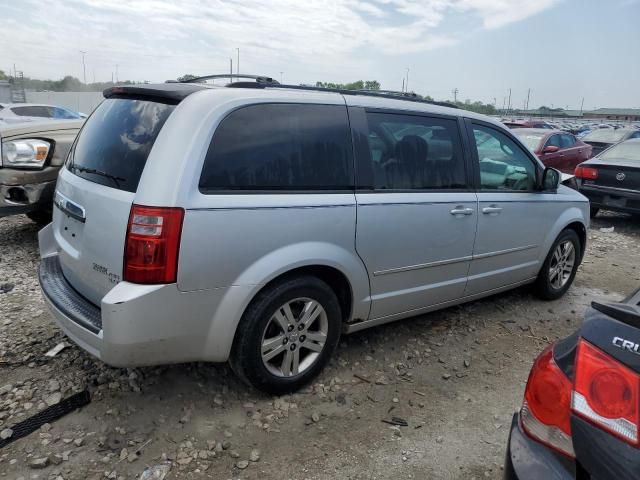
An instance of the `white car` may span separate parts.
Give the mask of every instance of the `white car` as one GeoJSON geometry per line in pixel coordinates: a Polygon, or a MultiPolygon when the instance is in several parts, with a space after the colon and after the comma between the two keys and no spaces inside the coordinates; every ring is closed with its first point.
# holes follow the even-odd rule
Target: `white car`
{"type": "Polygon", "coordinates": [[[21,103],[12,103],[10,104],[0,104],[0,122],[9,123],[22,123],[30,121],[40,121],[44,118],[48,119],[71,120],[75,120],[87,118],[86,114],[81,113],[62,107],[43,104],[21,103]]]}

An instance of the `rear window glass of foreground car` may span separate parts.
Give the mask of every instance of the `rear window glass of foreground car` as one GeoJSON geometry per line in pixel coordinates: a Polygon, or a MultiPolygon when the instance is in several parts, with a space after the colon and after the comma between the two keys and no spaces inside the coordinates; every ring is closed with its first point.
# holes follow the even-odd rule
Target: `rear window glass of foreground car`
{"type": "Polygon", "coordinates": [[[608,149],[604,152],[600,154],[599,159],[613,162],[618,161],[640,163],[640,141],[633,140],[635,141],[629,141],[618,144],[608,149]]]}
{"type": "Polygon", "coordinates": [[[231,113],[221,122],[214,135],[206,157],[199,185],[202,193],[213,193],[228,190],[240,191],[263,190],[289,191],[326,190],[341,190],[353,188],[353,159],[346,107],[334,105],[290,104],[260,104],[241,108],[231,113]]]}
{"type": "Polygon", "coordinates": [[[175,107],[167,104],[131,99],[107,99],[99,105],[84,125],[72,150],[68,169],[75,174],[90,181],[129,192],[135,192],[151,149],[161,129],[175,107]]]}

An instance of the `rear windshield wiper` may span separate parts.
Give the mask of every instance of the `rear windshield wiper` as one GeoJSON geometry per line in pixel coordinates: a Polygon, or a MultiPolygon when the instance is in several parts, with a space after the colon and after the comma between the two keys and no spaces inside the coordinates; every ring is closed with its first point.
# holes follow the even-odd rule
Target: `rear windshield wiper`
{"type": "Polygon", "coordinates": [[[115,184],[117,188],[120,188],[120,181],[126,181],[126,179],[121,177],[116,176],[96,169],[79,166],[72,164],[70,169],[101,176],[111,179],[115,184]]]}

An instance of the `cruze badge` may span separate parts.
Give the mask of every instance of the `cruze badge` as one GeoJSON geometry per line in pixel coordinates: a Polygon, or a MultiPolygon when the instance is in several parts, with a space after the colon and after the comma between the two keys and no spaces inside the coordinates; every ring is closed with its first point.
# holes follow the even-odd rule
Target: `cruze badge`
{"type": "Polygon", "coordinates": [[[612,342],[614,346],[640,355],[640,344],[624,339],[620,337],[614,337],[612,342]]]}

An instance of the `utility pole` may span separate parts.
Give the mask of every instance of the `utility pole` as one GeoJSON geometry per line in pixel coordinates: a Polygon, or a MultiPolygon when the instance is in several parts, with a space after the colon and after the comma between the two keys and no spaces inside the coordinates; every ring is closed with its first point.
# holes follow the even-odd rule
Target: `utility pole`
{"type": "Polygon", "coordinates": [[[405,90],[405,80],[403,77],[402,82],[402,88],[401,92],[403,92],[404,94],[405,90]]]}
{"type": "Polygon", "coordinates": [[[406,92],[408,92],[409,76],[409,68],[407,68],[406,71],[406,81],[405,86],[406,92]]]}
{"type": "Polygon", "coordinates": [[[233,61],[231,57],[230,60],[230,75],[229,82],[232,83],[233,81],[233,61]]]}
{"type": "Polygon", "coordinates": [[[506,112],[505,108],[506,106],[506,97],[507,96],[503,97],[503,106],[502,108],[503,116],[506,112]]]}
{"type": "Polygon", "coordinates": [[[583,111],[584,101],[584,97],[582,97],[581,105],[580,110],[580,115],[582,118],[583,111]]]}
{"type": "Polygon", "coordinates": [[[459,91],[459,90],[457,87],[453,89],[452,92],[454,96],[454,104],[457,103],[457,95],[459,91]]]}
{"type": "Polygon", "coordinates": [[[511,109],[511,89],[510,87],[509,92],[508,103],[507,110],[510,111],[511,109]]]}
{"type": "Polygon", "coordinates": [[[115,66],[116,71],[115,69],[115,82],[118,83],[119,83],[118,74],[118,69],[119,65],[117,63],[115,66]]]}
{"type": "Polygon", "coordinates": [[[528,90],[526,104],[526,108],[524,109],[528,110],[529,108],[530,95],[531,89],[529,88],[528,90]]]}
{"type": "Polygon", "coordinates": [[[236,48],[237,52],[237,65],[236,67],[237,73],[239,76],[240,70],[239,71],[240,60],[240,47],[236,48]]]}
{"type": "Polygon", "coordinates": [[[85,59],[85,54],[88,52],[84,51],[80,51],[82,57],[83,73],[84,83],[86,86],[86,76],[85,59]]]}

